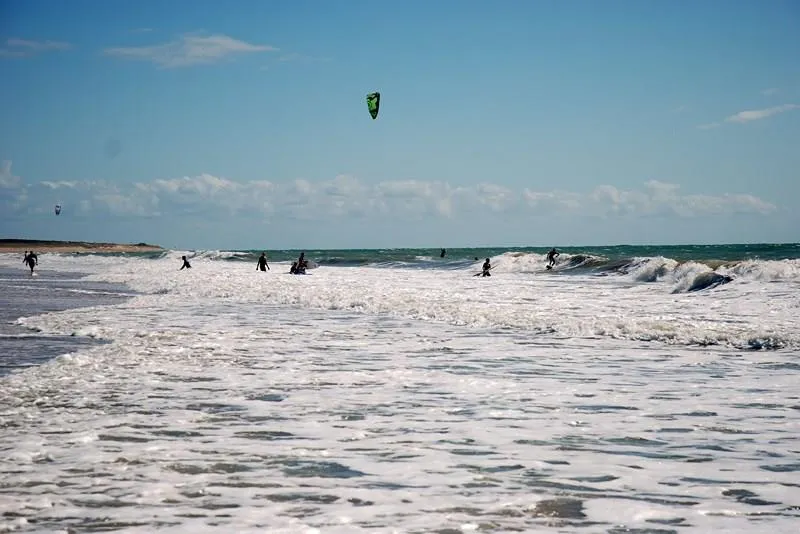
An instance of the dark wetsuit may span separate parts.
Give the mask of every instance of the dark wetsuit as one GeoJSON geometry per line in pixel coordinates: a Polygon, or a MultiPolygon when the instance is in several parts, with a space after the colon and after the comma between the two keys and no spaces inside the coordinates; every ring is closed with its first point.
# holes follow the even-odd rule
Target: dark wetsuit
{"type": "Polygon", "coordinates": [[[307,261],[304,257],[304,253],[301,254],[298,259],[294,268],[293,274],[305,274],[307,266],[307,261]]]}
{"type": "Polygon", "coordinates": [[[489,259],[487,259],[484,263],[482,267],[482,276],[486,277],[487,276],[491,276],[491,272],[490,274],[491,267],[489,259]]]}
{"type": "Polygon", "coordinates": [[[552,268],[553,265],[555,265],[555,258],[561,254],[554,248],[547,254],[548,264],[548,268],[552,268]]]}
{"type": "Polygon", "coordinates": [[[191,266],[185,256],[182,257],[183,261],[183,264],[181,268],[178,270],[182,270],[185,268],[191,268],[191,266]]]}
{"type": "Polygon", "coordinates": [[[24,263],[30,268],[31,274],[33,274],[35,265],[38,263],[38,259],[36,255],[32,252],[28,254],[24,257],[23,263],[24,263]]]}
{"type": "Polygon", "coordinates": [[[267,263],[267,260],[264,254],[263,254],[259,257],[257,265],[257,270],[265,271],[270,268],[269,267],[267,263]]]}

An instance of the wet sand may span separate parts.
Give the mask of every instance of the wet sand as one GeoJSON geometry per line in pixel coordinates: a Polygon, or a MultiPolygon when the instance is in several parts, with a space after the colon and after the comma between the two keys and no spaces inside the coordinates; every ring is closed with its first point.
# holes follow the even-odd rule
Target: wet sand
{"type": "Polygon", "coordinates": [[[0,376],[34,365],[40,364],[52,358],[75,351],[83,347],[105,342],[102,340],[74,335],[53,335],[35,331],[15,323],[18,318],[82,307],[107,305],[121,303],[135,294],[124,286],[99,282],[82,281],[83,274],[44,270],[38,271],[36,277],[31,277],[27,268],[20,263],[20,269],[0,268],[0,376]]]}

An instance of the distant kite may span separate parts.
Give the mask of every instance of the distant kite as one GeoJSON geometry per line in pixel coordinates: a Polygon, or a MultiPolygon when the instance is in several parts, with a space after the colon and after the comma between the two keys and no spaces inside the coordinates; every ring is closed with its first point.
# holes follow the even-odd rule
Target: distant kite
{"type": "Polygon", "coordinates": [[[61,211],[61,206],[60,204],[56,204],[54,209],[55,213],[56,216],[60,215],[61,211]]]}
{"type": "Polygon", "coordinates": [[[367,95],[367,105],[371,116],[373,120],[377,118],[379,112],[380,100],[380,92],[374,92],[367,95]]]}

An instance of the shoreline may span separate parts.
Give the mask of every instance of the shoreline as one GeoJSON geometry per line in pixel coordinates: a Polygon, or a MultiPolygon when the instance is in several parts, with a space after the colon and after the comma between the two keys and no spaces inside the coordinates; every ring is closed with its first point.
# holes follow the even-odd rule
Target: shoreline
{"type": "Polygon", "coordinates": [[[0,253],[11,253],[20,254],[33,249],[37,253],[121,253],[154,252],[165,251],[162,247],[145,243],[129,244],[97,242],[39,240],[17,239],[0,239],[0,253]]]}
{"type": "Polygon", "coordinates": [[[60,334],[43,333],[17,322],[21,317],[35,317],[45,314],[89,307],[121,304],[136,295],[124,284],[84,281],[82,273],[45,270],[39,272],[39,277],[32,279],[23,269],[0,267],[0,278],[4,278],[4,288],[0,300],[0,379],[4,376],[40,365],[60,356],[111,342],[110,340],[67,332],[60,334]]]}

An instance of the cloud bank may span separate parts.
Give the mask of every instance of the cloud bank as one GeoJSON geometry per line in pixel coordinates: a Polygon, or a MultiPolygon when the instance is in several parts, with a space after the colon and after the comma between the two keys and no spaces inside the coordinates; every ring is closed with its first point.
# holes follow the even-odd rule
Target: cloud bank
{"type": "Polygon", "coordinates": [[[464,186],[438,181],[405,180],[365,183],[352,176],[340,175],[329,180],[314,182],[300,179],[281,183],[264,180],[242,182],[208,174],[121,184],[105,181],[49,181],[26,183],[11,172],[11,163],[6,161],[0,174],[0,200],[6,212],[18,214],[51,213],[55,202],[63,205],[62,215],[164,218],[198,215],[211,220],[239,215],[262,220],[313,220],[317,221],[391,219],[414,220],[434,219],[479,221],[483,217],[516,215],[527,216],[562,214],[605,218],[666,216],[688,218],[746,213],[767,215],[777,210],[776,205],[749,194],[683,194],[678,185],[652,180],[637,189],[623,189],[610,185],[601,185],[586,193],[558,190],[542,191],[529,188],[513,190],[499,184],[486,183],[464,186]]]}
{"type": "Polygon", "coordinates": [[[270,46],[253,44],[221,34],[206,35],[185,34],[176,39],[165,43],[147,46],[106,48],[103,53],[107,56],[130,60],[135,60],[151,62],[161,68],[171,68],[186,67],[196,65],[217,63],[233,56],[251,53],[274,51],[279,49],[270,46]]]}

